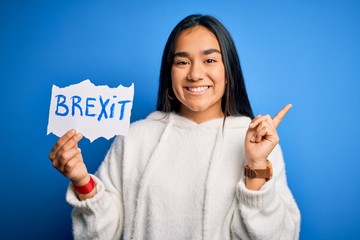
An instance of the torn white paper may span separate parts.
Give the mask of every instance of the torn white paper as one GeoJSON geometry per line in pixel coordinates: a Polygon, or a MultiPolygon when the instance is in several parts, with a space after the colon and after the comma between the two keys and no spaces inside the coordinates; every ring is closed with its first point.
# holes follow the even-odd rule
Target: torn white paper
{"type": "Polygon", "coordinates": [[[52,91],[48,123],[47,134],[52,133],[59,137],[65,134],[68,130],[73,129],[81,133],[92,142],[99,137],[103,137],[109,139],[116,135],[126,135],[130,125],[130,119],[134,93],[134,83],[129,87],[125,87],[121,85],[116,88],[111,88],[105,85],[100,86],[96,86],[89,80],[85,80],[79,83],[62,88],[52,85],[52,91]]]}

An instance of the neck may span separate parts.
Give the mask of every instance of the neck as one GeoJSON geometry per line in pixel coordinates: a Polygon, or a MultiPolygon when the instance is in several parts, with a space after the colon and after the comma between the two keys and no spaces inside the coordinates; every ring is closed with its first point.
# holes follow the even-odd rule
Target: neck
{"type": "Polygon", "coordinates": [[[198,124],[200,124],[207,121],[219,118],[223,118],[224,116],[224,114],[221,109],[219,112],[213,112],[209,113],[198,111],[200,112],[192,111],[185,111],[182,109],[180,109],[179,114],[179,115],[195,122],[198,124]]]}

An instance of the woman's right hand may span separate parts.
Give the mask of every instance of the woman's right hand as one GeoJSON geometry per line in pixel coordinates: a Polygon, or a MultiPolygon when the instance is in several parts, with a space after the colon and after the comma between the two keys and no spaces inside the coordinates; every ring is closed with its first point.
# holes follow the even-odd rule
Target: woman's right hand
{"type": "Polygon", "coordinates": [[[78,148],[78,142],[82,139],[83,135],[81,133],[77,133],[73,128],[65,134],[59,139],[51,150],[49,157],[52,162],[53,167],[61,173],[72,181],[74,185],[78,186],[82,186],[86,184],[89,180],[89,175],[85,164],[84,163],[80,148],[78,148]]]}

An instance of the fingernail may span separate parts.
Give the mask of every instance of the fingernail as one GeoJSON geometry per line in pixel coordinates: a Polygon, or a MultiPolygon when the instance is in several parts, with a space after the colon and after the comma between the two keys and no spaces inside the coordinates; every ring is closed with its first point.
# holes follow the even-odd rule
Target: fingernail
{"type": "Polygon", "coordinates": [[[72,129],[68,132],[72,134],[75,133],[75,129],[72,129]]]}
{"type": "Polygon", "coordinates": [[[83,136],[81,133],[77,133],[76,138],[81,139],[83,136]]]}
{"type": "Polygon", "coordinates": [[[253,136],[250,141],[253,142],[255,141],[255,136],[253,136]]]}

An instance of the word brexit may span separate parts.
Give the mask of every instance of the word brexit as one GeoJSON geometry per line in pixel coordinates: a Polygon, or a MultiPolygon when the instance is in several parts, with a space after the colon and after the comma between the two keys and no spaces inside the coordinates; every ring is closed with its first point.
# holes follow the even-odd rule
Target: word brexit
{"type": "Polygon", "coordinates": [[[103,137],[108,139],[116,135],[126,135],[130,124],[130,119],[134,93],[134,84],[129,87],[118,86],[117,88],[111,88],[107,86],[96,86],[87,79],[81,82],[61,89],[53,84],[49,115],[48,134],[51,132],[60,137],[68,131],[73,128],[80,132],[86,137],[92,141],[99,137],[103,137]]]}
{"type": "Polygon", "coordinates": [[[97,99],[93,97],[87,97],[83,104],[83,106],[81,105],[82,99],[81,97],[77,95],[70,97],[71,100],[67,102],[67,99],[65,95],[60,94],[55,96],[56,100],[56,107],[55,114],[58,116],[67,116],[70,112],[69,108],[71,107],[71,116],[75,116],[77,110],[79,116],[93,117],[97,117],[98,122],[103,119],[114,118],[115,107],[119,109],[119,120],[123,120],[124,116],[124,112],[126,104],[132,102],[131,100],[127,100],[113,101],[118,97],[113,95],[113,98],[108,98],[104,100],[101,94],[97,99]],[[95,109],[100,109],[99,113],[94,113],[95,109]],[[97,103],[100,107],[96,108],[97,103]],[[108,106],[110,101],[112,103],[108,106]]]}

